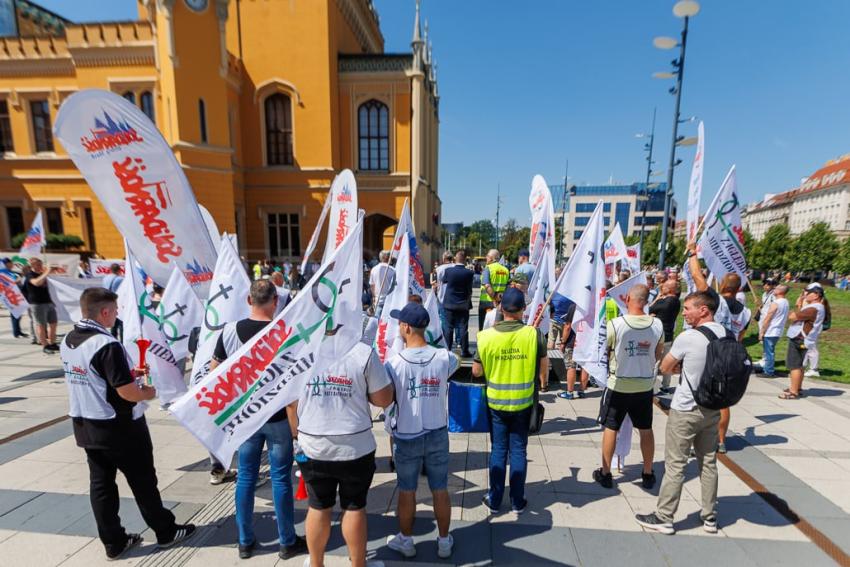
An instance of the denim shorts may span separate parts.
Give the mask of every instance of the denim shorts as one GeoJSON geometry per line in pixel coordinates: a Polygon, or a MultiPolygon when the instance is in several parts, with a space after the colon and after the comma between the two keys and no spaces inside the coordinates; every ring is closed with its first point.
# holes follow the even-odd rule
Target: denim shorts
{"type": "Polygon", "coordinates": [[[424,464],[429,486],[432,491],[446,489],[448,480],[449,444],[448,429],[445,427],[440,429],[431,431],[413,439],[393,439],[394,459],[396,468],[398,487],[400,491],[416,491],[420,473],[424,464]]]}

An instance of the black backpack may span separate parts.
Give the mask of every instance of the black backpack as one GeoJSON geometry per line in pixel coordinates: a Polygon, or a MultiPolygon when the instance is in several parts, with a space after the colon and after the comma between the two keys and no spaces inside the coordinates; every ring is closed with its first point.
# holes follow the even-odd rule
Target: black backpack
{"type": "Polygon", "coordinates": [[[745,348],[728,329],[724,337],[717,337],[714,332],[703,325],[695,329],[706,337],[709,342],[707,346],[705,367],[696,390],[685,380],[692,392],[696,404],[704,408],[716,410],[731,407],[740,401],[746,391],[752,369],[752,362],[745,348]]]}

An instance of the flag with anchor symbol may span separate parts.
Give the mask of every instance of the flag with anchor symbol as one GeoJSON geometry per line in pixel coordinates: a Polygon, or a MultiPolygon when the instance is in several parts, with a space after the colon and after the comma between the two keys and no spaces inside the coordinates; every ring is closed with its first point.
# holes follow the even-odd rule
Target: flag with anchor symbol
{"type": "Polygon", "coordinates": [[[174,355],[179,360],[185,358],[189,353],[188,340],[192,329],[203,325],[204,313],[204,307],[191,287],[183,272],[175,265],[167,283],[158,310],[161,331],[174,355]]]}
{"type": "Polygon", "coordinates": [[[169,408],[179,422],[222,462],[229,462],[234,452],[276,412],[296,399],[314,376],[320,375],[335,361],[345,356],[361,338],[362,322],[362,236],[363,222],[361,213],[358,222],[327,262],[323,264],[293,301],[261,331],[207,375],[169,408]]]}
{"type": "Polygon", "coordinates": [[[134,256],[125,240],[126,252],[126,264],[124,290],[126,301],[120,316],[124,324],[123,344],[135,366],[139,363],[139,351],[135,341],[140,338],[151,340],[146,359],[150,369],[150,376],[161,402],[169,403],[186,391],[182,369],[178,367],[177,361],[160,329],[159,319],[151,302],[151,298],[145,286],[141,268],[137,264],[134,256]]]}
{"type": "Polygon", "coordinates": [[[191,384],[196,384],[208,374],[210,361],[212,357],[218,337],[225,324],[247,318],[251,312],[247,301],[250,291],[251,283],[226,232],[222,237],[207,301],[205,303],[197,350],[193,362],[191,384]]]}

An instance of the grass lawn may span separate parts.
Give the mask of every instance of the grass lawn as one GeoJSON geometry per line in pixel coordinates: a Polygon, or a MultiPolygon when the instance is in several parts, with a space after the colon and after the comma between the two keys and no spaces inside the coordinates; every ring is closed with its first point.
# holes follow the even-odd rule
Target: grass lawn
{"type": "MultiPolygon", "coordinates": [[[[826,297],[830,304],[832,315],[832,327],[827,331],[823,331],[818,341],[820,354],[819,369],[821,379],[850,384],[850,292],[846,292],[830,287],[825,287],[826,297]]],[[[759,360],[762,356],[762,345],[758,340],[757,322],[752,321],[745,335],[744,343],[753,360],[759,360]]],[[[787,373],[785,363],[788,341],[783,332],[783,336],[778,343],[776,349],[776,372],[787,373]]],[[[805,284],[792,284],[787,297],[792,309],[805,284]]],[[[754,310],[754,302],[752,294],[747,293],[747,307],[754,310]]],[[[757,293],[761,296],[761,286],[757,285],[757,293]]],[[[679,319],[681,327],[681,315],[679,319]]]]}

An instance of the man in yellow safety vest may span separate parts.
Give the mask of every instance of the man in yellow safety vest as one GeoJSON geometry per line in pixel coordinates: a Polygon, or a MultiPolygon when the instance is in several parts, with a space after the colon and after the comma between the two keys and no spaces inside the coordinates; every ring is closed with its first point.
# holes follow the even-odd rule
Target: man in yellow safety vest
{"type": "Polygon", "coordinates": [[[481,274],[481,289],[479,301],[479,312],[478,316],[479,324],[479,332],[482,331],[487,311],[494,308],[493,299],[497,293],[502,293],[507,287],[510,277],[510,272],[506,267],[499,263],[500,253],[497,249],[491,249],[487,255],[487,264],[481,274]]]}
{"type": "Polygon", "coordinates": [[[526,451],[534,396],[535,380],[539,379],[541,389],[546,390],[549,368],[545,338],[537,328],[523,324],[522,317],[526,306],[523,293],[514,287],[504,290],[500,306],[504,320],[478,334],[478,351],[473,364],[473,376],[487,375],[487,395],[491,425],[491,451],[489,469],[489,490],[483,501],[491,512],[498,512],[504,493],[508,454],[510,452],[510,498],[513,511],[519,514],[525,510],[527,502],[524,496],[527,465],[526,451]]]}

